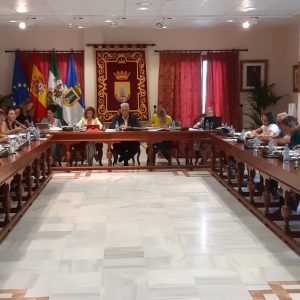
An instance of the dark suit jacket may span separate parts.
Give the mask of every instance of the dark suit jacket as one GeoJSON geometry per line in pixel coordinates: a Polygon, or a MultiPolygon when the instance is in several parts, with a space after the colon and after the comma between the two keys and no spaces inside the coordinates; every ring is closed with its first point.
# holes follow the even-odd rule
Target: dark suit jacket
{"type": "MultiPolygon", "coordinates": [[[[141,127],[141,125],[135,114],[131,113],[129,113],[128,122],[128,127],[141,127]]],[[[124,120],[121,115],[117,115],[109,126],[110,129],[114,129],[115,127],[116,122],[118,121],[119,125],[122,126],[120,125],[124,124],[124,120]]]]}

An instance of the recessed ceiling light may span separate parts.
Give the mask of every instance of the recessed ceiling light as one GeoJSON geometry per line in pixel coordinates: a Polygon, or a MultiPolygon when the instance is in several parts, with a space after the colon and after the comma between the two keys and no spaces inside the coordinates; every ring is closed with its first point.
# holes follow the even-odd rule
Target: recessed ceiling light
{"type": "Polygon", "coordinates": [[[79,29],[83,29],[84,27],[79,25],[77,28],[79,29]]]}
{"type": "Polygon", "coordinates": [[[245,21],[242,25],[242,26],[244,29],[248,29],[250,26],[250,22],[249,21],[245,21]]]}
{"type": "Polygon", "coordinates": [[[149,7],[145,6],[141,6],[137,8],[138,10],[143,11],[149,10],[149,7]]]}
{"type": "Polygon", "coordinates": [[[17,7],[16,10],[18,13],[26,13],[27,11],[26,4],[24,2],[20,2],[17,7]]]}
{"type": "Polygon", "coordinates": [[[230,19],[226,21],[229,23],[233,23],[235,21],[231,19],[230,19]]]}
{"type": "Polygon", "coordinates": [[[245,12],[252,11],[254,11],[258,9],[255,7],[246,7],[242,10],[245,12]]]}
{"type": "Polygon", "coordinates": [[[9,22],[14,23],[18,22],[15,20],[10,20],[9,22]]]}
{"type": "Polygon", "coordinates": [[[149,2],[140,2],[136,3],[138,6],[149,6],[152,4],[149,2]]]}
{"type": "Polygon", "coordinates": [[[19,24],[19,28],[23,30],[26,29],[26,23],[24,22],[20,22],[19,24]]]}
{"type": "Polygon", "coordinates": [[[107,23],[109,23],[114,22],[112,20],[108,19],[104,21],[107,23]]]}

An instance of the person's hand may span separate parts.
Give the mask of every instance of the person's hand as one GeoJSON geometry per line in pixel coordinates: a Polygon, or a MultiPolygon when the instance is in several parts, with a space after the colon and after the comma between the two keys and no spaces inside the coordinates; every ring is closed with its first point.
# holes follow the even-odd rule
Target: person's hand
{"type": "Polygon", "coordinates": [[[18,127],[14,129],[14,133],[19,133],[23,131],[23,128],[22,127],[18,127]]]}
{"type": "Polygon", "coordinates": [[[253,137],[254,137],[258,135],[256,131],[257,130],[251,130],[250,132],[250,136],[253,137]]]}
{"type": "Polygon", "coordinates": [[[270,138],[271,137],[261,135],[260,138],[260,140],[264,142],[268,142],[270,138]]]}

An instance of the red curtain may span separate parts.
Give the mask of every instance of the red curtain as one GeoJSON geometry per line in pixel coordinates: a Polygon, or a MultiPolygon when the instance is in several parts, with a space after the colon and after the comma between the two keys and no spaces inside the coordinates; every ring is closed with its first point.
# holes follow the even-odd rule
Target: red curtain
{"type": "MultiPolygon", "coordinates": [[[[26,79],[28,87],[30,87],[31,79],[32,76],[33,60],[34,53],[29,53],[20,51],[19,56],[20,54],[20,60],[26,79]]],[[[84,95],[84,52],[78,53],[73,53],[74,61],[77,72],[78,79],[80,83],[83,95],[84,95]]],[[[62,82],[65,84],[69,57],[70,53],[56,53],[57,64],[62,82]]],[[[46,53],[40,52],[42,53],[38,53],[39,63],[41,70],[39,70],[43,73],[46,84],[48,85],[48,78],[49,74],[51,53],[46,53]]]]}
{"type": "Polygon", "coordinates": [[[217,116],[221,116],[223,122],[234,126],[235,128],[240,130],[242,126],[242,118],[240,109],[239,90],[239,52],[234,51],[230,52],[211,52],[207,53],[207,60],[208,64],[207,75],[207,85],[206,108],[213,106],[217,116]]]}
{"type": "Polygon", "coordinates": [[[160,53],[159,80],[158,101],[166,110],[167,114],[169,114],[177,121],[181,121],[181,125],[184,127],[191,127],[194,121],[201,111],[202,102],[201,91],[201,54],[181,53],[160,53]]]}

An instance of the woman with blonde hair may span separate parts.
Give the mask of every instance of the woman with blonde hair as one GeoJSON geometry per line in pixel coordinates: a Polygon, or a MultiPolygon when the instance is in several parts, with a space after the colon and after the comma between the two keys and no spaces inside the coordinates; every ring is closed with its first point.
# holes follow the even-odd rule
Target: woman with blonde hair
{"type": "MultiPolygon", "coordinates": [[[[172,121],[172,120],[171,116],[167,115],[165,109],[161,107],[159,107],[157,113],[152,115],[152,117],[150,123],[151,126],[163,128],[167,128],[171,125],[172,121]]],[[[155,162],[156,154],[159,150],[163,155],[167,160],[170,165],[170,158],[171,160],[170,151],[171,142],[169,141],[162,141],[161,143],[157,143],[153,145],[153,154],[152,159],[154,165],[155,162]]]]}

